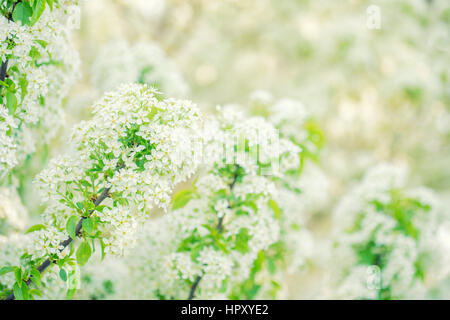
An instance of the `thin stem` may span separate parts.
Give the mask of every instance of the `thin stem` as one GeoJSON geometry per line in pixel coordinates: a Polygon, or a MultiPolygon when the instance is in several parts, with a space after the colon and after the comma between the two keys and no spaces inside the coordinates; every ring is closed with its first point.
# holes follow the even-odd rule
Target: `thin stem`
{"type": "MultiPolygon", "coordinates": [[[[94,203],[95,207],[99,205],[107,198],[109,194],[110,188],[105,188],[98,198],[96,199],[94,203]]],[[[51,260],[48,258],[36,269],[41,273],[47,269],[51,264],[51,260]]],[[[67,238],[67,239],[60,243],[61,248],[58,250],[61,252],[75,240],[70,237],[67,238]]],[[[85,218],[86,220],[86,217],[82,217],[78,222],[76,226],[76,231],[75,233],[77,237],[80,233],[82,228],[82,223],[85,218]]],[[[14,293],[12,293],[5,299],[8,300],[14,300],[15,298],[14,293]]],[[[31,278],[30,278],[25,282],[27,286],[31,284],[31,278]]],[[[89,216],[95,211],[93,210],[89,211],[89,216]]]]}
{"type": "Polygon", "coordinates": [[[195,280],[190,290],[190,291],[189,295],[188,300],[192,300],[194,298],[195,292],[203,276],[204,275],[198,275],[195,280]]]}
{"type": "MultiPolygon", "coordinates": [[[[2,62],[0,70],[0,81],[5,81],[6,77],[7,70],[8,66],[8,60],[4,61],[6,62],[2,62]]],[[[2,85],[0,83],[0,89],[2,85]]]]}
{"type": "MultiPolygon", "coordinates": [[[[191,287],[189,295],[188,300],[193,300],[195,296],[195,292],[198,286],[204,275],[202,272],[202,275],[198,275],[195,280],[191,287]]],[[[232,191],[237,181],[238,175],[239,165],[236,165],[236,170],[233,179],[229,186],[230,193],[232,191]]],[[[221,216],[218,221],[217,228],[217,229],[220,234],[223,230],[223,224],[224,216],[221,216]]],[[[231,209],[230,205],[228,208],[231,209]]]]}
{"type": "MultiPolygon", "coordinates": [[[[5,81],[7,73],[8,64],[8,60],[7,58],[5,62],[2,62],[0,69],[0,79],[1,81],[5,81]]],[[[13,21],[12,15],[17,4],[18,4],[23,1],[21,0],[18,1],[14,3],[11,11],[8,15],[7,18],[9,21],[13,21]]],[[[0,85],[0,89],[2,87],[1,83],[0,85]]]]}

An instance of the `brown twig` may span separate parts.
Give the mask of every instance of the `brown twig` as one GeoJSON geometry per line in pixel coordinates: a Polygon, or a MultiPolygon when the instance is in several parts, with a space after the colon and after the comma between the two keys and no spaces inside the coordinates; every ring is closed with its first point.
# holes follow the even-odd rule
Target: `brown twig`
{"type": "MultiPolygon", "coordinates": [[[[96,207],[102,203],[109,195],[110,188],[105,188],[103,191],[94,203],[95,207],[96,207]]],[[[40,273],[44,272],[51,264],[51,261],[48,257],[37,269],[40,273]]],[[[60,243],[61,248],[58,250],[61,252],[75,240],[70,237],[67,238],[67,239],[60,243]]],[[[77,237],[80,233],[82,228],[82,223],[85,218],[86,220],[86,217],[82,217],[78,222],[76,226],[75,233],[77,237]]],[[[14,293],[12,293],[5,299],[8,300],[14,300],[15,298],[14,293]]],[[[25,282],[27,286],[31,284],[31,278],[30,278],[25,282]]],[[[93,210],[89,211],[89,216],[95,211],[93,210]]]]}

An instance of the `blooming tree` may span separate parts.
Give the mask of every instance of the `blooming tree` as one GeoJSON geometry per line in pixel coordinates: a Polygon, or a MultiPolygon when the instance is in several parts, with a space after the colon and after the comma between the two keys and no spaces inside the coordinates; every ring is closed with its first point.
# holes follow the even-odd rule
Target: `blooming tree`
{"type": "Polygon", "coordinates": [[[23,1],[5,1],[0,3],[0,58],[1,62],[0,81],[0,179],[2,179],[29,154],[34,152],[36,143],[50,139],[57,131],[62,122],[63,111],[61,105],[70,87],[79,74],[79,62],[78,55],[71,40],[71,30],[77,26],[79,10],[77,0],[47,1],[43,0],[23,1]],[[39,136],[35,132],[39,129],[39,136]]]}
{"type": "Polygon", "coordinates": [[[76,148],[75,155],[56,157],[37,178],[37,183],[47,207],[44,213],[44,223],[33,227],[27,240],[28,246],[21,265],[8,267],[3,272],[14,271],[16,279],[10,278],[6,283],[14,282],[14,295],[27,298],[28,286],[33,279],[40,279],[39,274],[52,265],[59,265],[61,275],[66,273],[64,266],[73,267],[77,263],[82,266],[88,261],[97,240],[103,253],[122,254],[124,249],[132,244],[136,228],[145,218],[149,209],[156,205],[166,209],[170,202],[169,195],[175,185],[190,176],[198,164],[193,146],[198,134],[199,119],[198,110],[190,102],[159,98],[158,93],[143,85],[124,85],[115,92],[109,93],[94,105],[94,119],[79,124],[75,129],[73,141],[76,148]],[[74,241],[78,236],[82,239],[75,250],[74,241]]]}
{"type": "Polygon", "coordinates": [[[450,223],[445,209],[448,203],[449,80],[448,30],[450,17],[447,0],[379,0],[375,7],[358,0],[347,4],[310,1],[249,1],[95,0],[0,0],[0,299],[265,299],[294,298],[391,299],[448,297],[450,278],[450,223]],[[381,20],[375,25],[366,17],[376,8],[381,20]]]}
{"type": "Polygon", "coordinates": [[[423,188],[415,189],[405,189],[406,179],[406,168],[387,164],[380,164],[367,172],[362,182],[347,195],[343,197],[334,212],[334,221],[338,274],[334,280],[339,284],[335,294],[340,297],[379,299],[424,298],[426,294],[426,282],[441,277],[446,268],[435,269],[444,252],[436,250],[437,234],[439,226],[445,219],[440,201],[432,191],[423,188]]]}

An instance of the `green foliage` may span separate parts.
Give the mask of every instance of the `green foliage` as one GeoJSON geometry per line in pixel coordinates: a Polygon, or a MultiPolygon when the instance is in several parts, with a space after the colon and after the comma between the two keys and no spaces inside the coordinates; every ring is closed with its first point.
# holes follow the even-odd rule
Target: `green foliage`
{"type": "Polygon", "coordinates": [[[46,226],[42,224],[37,224],[33,226],[28,229],[25,233],[26,234],[34,232],[39,230],[46,229],[46,226]]]}
{"type": "Polygon", "coordinates": [[[258,280],[258,274],[267,271],[270,276],[273,276],[279,268],[283,265],[286,252],[285,244],[280,241],[273,244],[266,250],[259,251],[257,259],[254,262],[248,279],[237,285],[233,289],[229,297],[229,298],[234,300],[249,299],[255,299],[261,288],[263,283],[258,281],[270,281],[270,287],[267,293],[273,298],[276,298],[278,290],[280,289],[280,284],[273,279],[262,278],[263,280],[258,280]]]}
{"type": "Polygon", "coordinates": [[[19,3],[18,3],[15,8],[13,12],[12,17],[15,22],[19,21],[24,25],[28,25],[31,23],[30,19],[33,14],[33,10],[30,5],[27,1],[23,1],[19,3]]]}
{"type": "Polygon", "coordinates": [[[192,199],[198,197],[197,191],[193,190],[185,189],[187,190],[181,190],[174,194],[172,201],[172,210],[176,210],[182,208],[192,199]]]}
{"type": "Polygon", "coordinates": [[[7,92],[6,97],[6,105],[9,112],[12,116],[14,114],[17,108],[18,102],[16,97],[14,93],[12,92],[7,92]]]}
{"type": "Polygon", "coordinates": [[[36,269],[33,269],[30,271],[31,277],[32,282],[36,284],[36,286],[40,286],[41,282],[41,276],[40,272],[36,269]]]}
{"type": "Polygon", "coordinates": [[[59,275],[62,281],[63,280],[65,283],[67,280],[67,274],[65,270],[64,269],[60,269],[59,275]]]}
{"type": "Polygon", "coordinates": [[[31,25],[34,25],[39,19],[43,13],[45,9],[46,4],[46,0],[34,0],[32,1],[33,5],[33,13],[30,20],[31,25]]]}
{"type": "Polygon", "coordinates": [[[278,220],[280,220],[281,216],[281,210],[278,205],[277,202],[271,199],[269,199],[268,204],[270,208],[271,208],[274,213],[275,218],[278,220]]]}
{"type": "Polygon", "coordinates": [[[93,218],[84,218],[82,222],[82,226],[83,230],[89,234],[91,234],[93,233],[95,229],[94,220],[93,218]]]}
{"type": "Polygon", "coordinates": [[[4,275],[5,274],[12,272],[16,269],[15,268],[11,266],[8,266],[0,268],[0,276],[4,275]]]}
{"type": "Polygon", "coordinates": [[[85,265],[88,261],[92,253],[90,244],[86,241],[83,241],[79,246],[76,253],[76,256],[78,264],[81,266],[85,265]]]}
{"type": "Polygon", "coordinates": [[[249,230],[246,228],[241,228],[235,238],[234,249],[239,252],[243,253],[247,253],[250,249],[248,243],[251,238],[249,234],[249,230]]]}
{"type": "Polygon", "coordinates": [[[72,239],[75,239],[76,237],[76,226],[78,221],[78,217],[76,216],[72,216],[67,220],[66,229],[69,235],[72,239]]]}

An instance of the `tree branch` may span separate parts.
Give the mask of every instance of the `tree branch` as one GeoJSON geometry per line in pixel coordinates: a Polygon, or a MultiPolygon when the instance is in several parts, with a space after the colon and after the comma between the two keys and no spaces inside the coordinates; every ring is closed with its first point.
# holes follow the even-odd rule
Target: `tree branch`
{"type": "MultiPolygon", "coordinates": [[[[5,81],[7,73],[8,64],[8,60],[7,58],[5,62],[2,62],[0,70],[0,79],[1,81],[5,81]]],[[[17,4],[18,4],[23,1],[21,0],[19,0],[13,4],[11,12],[8,14],[7,18],[9,21],[13,21],[13,13],[17,4]]],[[[0,89],[2,87],[1,83],[0,85],[0,89]]]]}
{"type": "MultiPolygon", "coordinates": [[[[8,66],[8,60],[4,61],[6,62],[2,62],[0,70],[0,81],[5,81],[6,77],[7,70],[8,66]]],[[[2,85],[0,83],[0,89],[2,85]]]]}
{"type": "MultiPolygon", "coordinates": [[[[105,188],[99,196],[94,202],[95,207],[99,206],[109,195],[109,192],[111,188],[110,186],[109,188],[105,188]]],[[[47,269],[51,265],[52,261],[48,258],[36,269],[41,273],[47,269]]],[[[69,245],[75,240],[69,237],[67,239],[60,243],[61,249],[58,251],[61,252],[69,245]]],[[[76,226],[75,233],[76,237],[80,234],[82,227],[82,223],[87,217],[82,217],[78,222],[76,226]]],[[[4,300],[14,300],[15,298],[14,293],[12,293],[4,300]]],[[[27,286],[31,284],[31,278],[30,278],[25,282],[27,286]]],[[[124,168],[124,163],[117,168],[117,170],[124,168]]],[[[89,212],[89,217],[94,211],[94,209],[89,212]]]]}
{"type": "MultiPolygon", "coordinates": [[[[96,199],[94,203],[95,207],[96,207],[102,203],[109,195],[110,188],[105,188],[98,198],[96,199]]],[[[52,262],[48,257],[37,269],[41,274],[44,271],[50,266],[52,262]]],[[[63,247],[62,248],[58,250],[61,252],[75,240],[70,237],[68,237],[68,238],[59,244],[63,247]]],[[[82,228],[82,223],[85,218],[86,220],[86,217],[82,217],[78,222],[76,226],[76,229],[75,233],[77,237],[80,233],[82,228]]],[[[15,298],[14,293],[12,293],[5,299],[8,300],[14,300],[15,298]]],[[[27,286],[31,284],[31,278],[30,278],[25,282],[27,286]]],[[[89,211],[89,216],[95,211],[93,210],[89,211]]]]}

